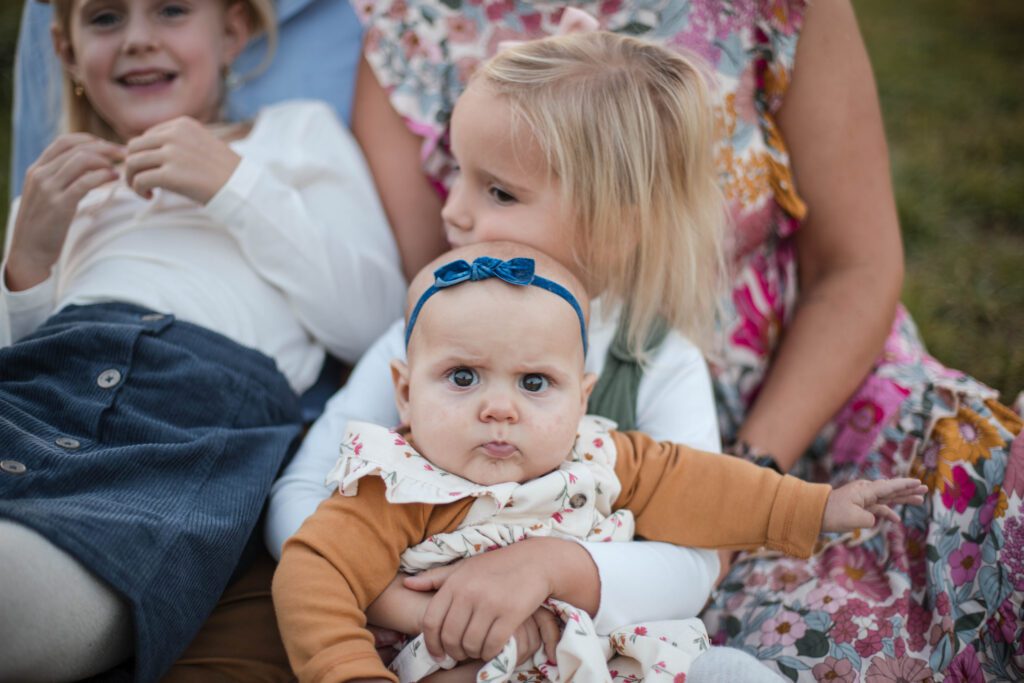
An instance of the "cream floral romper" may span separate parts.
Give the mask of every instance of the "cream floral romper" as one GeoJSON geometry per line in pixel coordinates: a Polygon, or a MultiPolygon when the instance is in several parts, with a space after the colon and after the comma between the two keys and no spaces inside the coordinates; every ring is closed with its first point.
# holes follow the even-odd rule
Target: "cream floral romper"
{"type": "MultiPolygon", "coordinates": [[[[591,416],[582,418],[572,452],[556,471],[522,484],[511,482],[485,487],[439,469],[415,451],[406,440],[394,431],[370,423],[351,422],[341,449],[343,454],[327,479],[328,485],[336,485],[342,495],[356,496],[360,478],[378,476],[385,482],[387,500],[394,504],[411,503],[445,504],[469,497],[476,499],[458,530],[432,536],[401,554],[401,571],[413,574],[533,537],[553,536],[591,542],[633,540],[634,522],[631,511],[610,509],[622,489],[615,473],[616,449],[609,433],[615,424],[602,418],[591,416]]],[[[699,618],[628,625],[599,636],[587,612],[553,599],[545,604],[565,622],[555,664],[548,662],[542,648],[516,669],[517,652],[514,640],[480,670],[477,681],[600,681],[683,680],[692,660],[708,647],[708,636],[699,618]]],[[[453,659],[438,665],[427,652],[422,635],[407,643],[391,665],[402,683],[418,680],[442,668],[456,665],[453,659]]]]}

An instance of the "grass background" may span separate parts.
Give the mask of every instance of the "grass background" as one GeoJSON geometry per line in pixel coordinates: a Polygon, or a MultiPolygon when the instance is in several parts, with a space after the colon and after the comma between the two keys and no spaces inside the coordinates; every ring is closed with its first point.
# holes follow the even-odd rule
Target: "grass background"
{"type": "MultiPolygon", "coordinates": [[[[1024,386],[1024,70],[1024,4],[1018,0],[853,0],[876,74],[891,153],[893,176],[906,250],[907,272],[903,298],[919,325],[930,351],[947,365],[967,371],[1001,391],[1009,403],[1024,386]]],[[[4,0],[0,5],[0,218],[5,224],[13,57],[22,0],[4,0]]]]}

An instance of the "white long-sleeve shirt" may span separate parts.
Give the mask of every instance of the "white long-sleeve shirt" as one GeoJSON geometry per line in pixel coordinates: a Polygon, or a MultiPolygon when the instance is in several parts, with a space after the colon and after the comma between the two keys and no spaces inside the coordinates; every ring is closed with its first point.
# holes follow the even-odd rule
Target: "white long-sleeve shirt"
{"type": "MultiPolygon", "coordinates": [[[[389,364],[393,358],[405,359],[404,320],[398,319],[367,352],[353,370],[346,385],[327,404],[321,417],[313,424],[294,458],[273,486],[265,529],[266,544],[274,556],[279,558],[283,544],[331,493],[324,480],[337,460],[348,420],[359,420],[390,426],[399,422],[389,364]]],[[[601,578],[601,606],[595,622],[604,633],[620,625],[644,620],[695,616],[706,602],[719,568],[717,555],[711,551],[680,548],[663,543],[597,544],[584,544],[596,562],[601,578]]],[[[637,428],[658,440],[667,440],[708,451],[720,451],[720,439],[709,372],[699,349],[676,332],[672,332],[650,360],[640,384],[637,405],[637,428]]],[[[599,300],[592,303],[586,371],[601,374],[618,322],[617,312],[604,310],[599,300]]]]}
{"type": "MultiPolygon", "coordinates": [[[[297,393],[314,383],[327,350],[342,359],[353,363],[403,310],[405,289],[396,246],[359,147],[325,104],[298,100],[268,107],[258,115],[248,136],[230,145],[243,159],[228,181],[205,206],[170,192],[159,190],[147,201],[120,180],[91,191],[80,203],[60,256],[48,279],[28,290],[12,292],[0,284],[0,344],[9,345],[37,328],[48,316],[67,305],[117,301],[135,304],[208,328],[272,357],[297,393]]],[[[9,247],[18,205],[13,206],[6,238],[9,247]]]]}

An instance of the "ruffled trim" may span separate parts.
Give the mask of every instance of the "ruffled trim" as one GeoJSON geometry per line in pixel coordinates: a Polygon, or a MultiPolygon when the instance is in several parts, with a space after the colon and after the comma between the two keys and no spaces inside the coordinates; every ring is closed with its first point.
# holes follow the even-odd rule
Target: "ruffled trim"
{"type": "MultiPolygon", "coordinates": [[[[445,504],[466,498],[490,498],[498,509],[504,508],[522,483],[510,482],[487,486],[478,484],[436,467],[416,450],[409,441],[396,431],[372,423],[351,421],[340,447],[341,455],[325,480],[326,486],[337,487],[342,496],[357,496],[359,480],[370,475],[380,477],[385,484],[387,501],[398,504],[409,503],[445,504]]],[[[614,468],[616,453],[613,440],[608,437],[608,431],[615,428],[615,422],[596,416],[585,416],[580,423],[575,444],[566,460],[566,464],[577,462],[614,468]]]]}

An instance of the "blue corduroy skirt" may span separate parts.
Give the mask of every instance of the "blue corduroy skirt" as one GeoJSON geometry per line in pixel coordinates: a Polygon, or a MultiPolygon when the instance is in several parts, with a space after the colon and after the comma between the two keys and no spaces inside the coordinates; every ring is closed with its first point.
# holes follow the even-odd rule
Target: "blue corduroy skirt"
{"type": "Polygon", "coordinates": [[[101,304],[63,309],[27,338],[0,351],[0,516],[30,527],[73,556],[125,597],[132,606],[136,644],[133,677],[137,682],[157,680],[191,641],[227,584],[254,529],[273,480],[291,450],[301,427],[297,398],[271,358],[206,329],[128,304],[101,304]]]}

